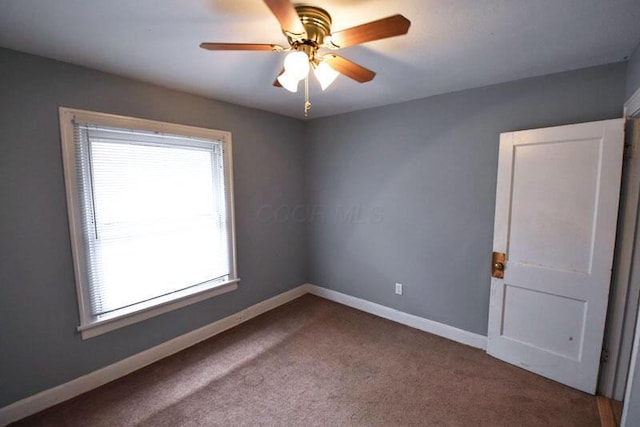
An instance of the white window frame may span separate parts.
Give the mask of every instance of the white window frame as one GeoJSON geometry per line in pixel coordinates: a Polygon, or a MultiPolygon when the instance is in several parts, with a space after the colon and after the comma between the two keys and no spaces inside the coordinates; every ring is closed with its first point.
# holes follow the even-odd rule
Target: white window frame
{"type": "Polygon", "coordinates": [[[232,158],[232,141],[230,132],[129,117],[63,107],[59,107],[59,115],[67,205],[76,287],[80,318],[79,330],[83,339],[90,338],[203,300],[235,290],[240,280],[237,275],[234,203],[232,158]],[[74,138],[74,121],[112,127],[154,132],[221,141],[223,145],[223,160],[225,181],[227,186],[227,198],[230,247],[231,271],[229,280],[222,283],[216,283],[204,288],[200,287],[179,291],[169,297],[160,297],[151,304],[139,304],[136,309],[97,320],[92,317],[88,294],[87,263],[85,259],[84,240],[82,229],[81,197],[76,164],[76,148],[74,138]]]}

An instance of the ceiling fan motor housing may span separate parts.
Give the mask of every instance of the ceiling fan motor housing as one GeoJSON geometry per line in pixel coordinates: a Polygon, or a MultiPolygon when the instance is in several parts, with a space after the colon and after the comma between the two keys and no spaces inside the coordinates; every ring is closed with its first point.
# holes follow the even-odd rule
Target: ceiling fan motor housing
{"type": "Polygon", "coordinates": [[[308,54],[310,58],[313,58],[318,47],[323,44],[324,38],[331,34],[331,17],[328,12],[321,8],[302,4],[297,4],[295,8],[306,31],[306,37],[300,37],[286,32],[284,33],[292,47],[297,50],[301,50],[308,54]]]}

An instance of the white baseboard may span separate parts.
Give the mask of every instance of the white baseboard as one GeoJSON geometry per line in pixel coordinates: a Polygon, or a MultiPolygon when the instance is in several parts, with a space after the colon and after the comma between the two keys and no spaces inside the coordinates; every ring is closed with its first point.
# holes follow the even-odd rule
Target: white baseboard
{"type": "Polygon", "coordinates": [[[232,315],[175,338],[110,365],[62,384],[13,403],[0,409],[0,425],[4,426],[98,387],[128,374],[198,343],[301,296],[308,292],[307,285],[302,285],[293,289],[256,304],[232,315]]]}
{"type": "Polygon", "coordinates": [[[470,346],[481,349],[486,350],[487,341],[487,337],[414,315],[410,314],[375,303],[362,299],[307,283],[307,289],[309,293],[313,294],[338,303],[399,323],[436,335],[470,346]]]}
{"type": "Polygon", "coordinates": [[[362,299],[311,284],[304,284],[249,307],[237,313],[175,338],[110,365],[65,383],[20,400],[0,409],[0,427],[38,412],[124,376],[218,334],[308,293],[396,322],[464,344],[486,350],[486,337],[394,309],[362,299]]]}

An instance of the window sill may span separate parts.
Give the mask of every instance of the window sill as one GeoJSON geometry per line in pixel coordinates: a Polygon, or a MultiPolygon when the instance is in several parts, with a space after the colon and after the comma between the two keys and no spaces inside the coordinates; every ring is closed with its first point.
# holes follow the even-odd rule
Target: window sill
{"type": "Polygon", "coordinates": [[[104,317],[79,326],[77,331],[80,331],[83,340],[151,318],[167,312],[175,310],[237,289],[238,285],[239,279],[234,279],[217,285],[207,289],[189,293],[169,300],[164,302],[156,303],[148,307],[136,309],[135,311],[123,314],[115,314],[110,317],[104,317]]]}

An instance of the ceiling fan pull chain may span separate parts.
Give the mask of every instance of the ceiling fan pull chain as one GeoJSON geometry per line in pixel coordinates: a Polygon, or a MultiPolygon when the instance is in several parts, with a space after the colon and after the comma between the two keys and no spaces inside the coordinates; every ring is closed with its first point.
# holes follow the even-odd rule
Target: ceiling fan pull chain
{"type": "Polygon", "coordinates": [[[309,80],[308,73],[305,79],[305,95],[304,114],[305,118],[308,117],[308,112],[311,108],[312,105],[309,100],[309,80]]]}

